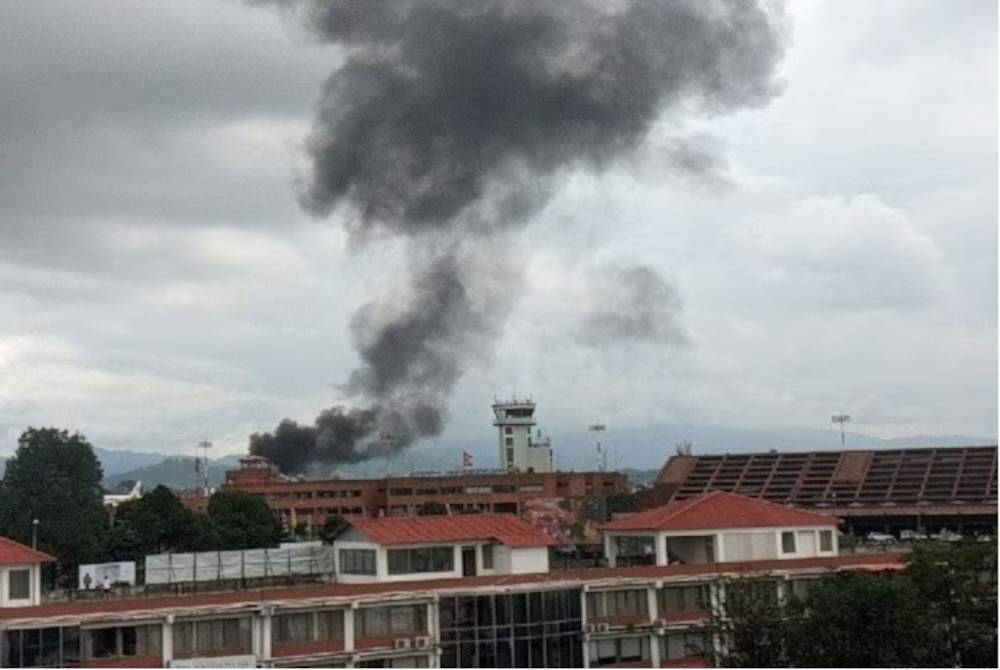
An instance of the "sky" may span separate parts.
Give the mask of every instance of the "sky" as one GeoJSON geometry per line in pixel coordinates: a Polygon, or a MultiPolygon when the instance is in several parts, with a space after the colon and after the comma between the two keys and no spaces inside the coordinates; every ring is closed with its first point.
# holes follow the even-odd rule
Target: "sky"
{"type": "MultiPolygon", "coordinates": [[[[561,174],[552,199],[531,220],[511,252],[523,255],[526,270],[494,348],[474,357],[451,396],[444,438],[492,433],[490,404],[496,396],[532,396],[542,424],[557,433],[599,421],[617,427],[683,422],[757,428],[828,427],[831,413],[850,413],[855,431],[886,437],[925,434],[997,435],[997,10],[994,1],[790,2],[786,9],[787,50],[778,68],[783,91],[765,106],[685,121],[682,132],[724,159],[709,179],[678,177],[668,164],[678,121],[663,119],[635,154],[603,171],[561,174]],[[671,336],[640,341],[592,336],[599,303],[617,300],[626,267],[640,262],[669,282],[651,295],[673,315],[671,336]]],[[[198,440],[213,440],[216,454],[244,451],[250,433],[271,429],[284,417],[308,422],[323,408],[346,401],[342,385],[359,362],[351,333],[351,314],[381,291],[398,285],[407,249],[391,237],[360,244],[345,233],[338,214],[318,219],[300,209],[296,194],[308,167],[304,150],[324,81],[344,56],[280,12],[231,0],[173,0],[169,3],[7,0],[0,6],[0,453],[11,452],[25,426],[53,425],[83,432],[98,447],[190,454],[198,440]]]]}

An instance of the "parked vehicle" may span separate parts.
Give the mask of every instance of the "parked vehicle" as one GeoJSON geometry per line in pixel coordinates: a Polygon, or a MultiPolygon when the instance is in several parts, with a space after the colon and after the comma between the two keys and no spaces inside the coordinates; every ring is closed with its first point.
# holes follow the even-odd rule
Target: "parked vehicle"
{"type": "Polygon", "coordinates": [[[870,532],[866,537],[866,541],[877,543],[893,543],[897,540],[895,537],[889,534],[877,532],[870,532]]]}
{"type": "Polygon", "coordinates": [[[903,530],[900,534],[900,539],[904,541],[920,541],[927,540],[928,538],[927,534],[921,531],[911,530],[903,530]]]}
{"type": "Polygon", "coordinates": [[[932,536],[932,539],[942,542],[946,542],[950,543],[959,542],[963,539],[963,536],[948,529],[942,529],[940,532],[932,536]]]}

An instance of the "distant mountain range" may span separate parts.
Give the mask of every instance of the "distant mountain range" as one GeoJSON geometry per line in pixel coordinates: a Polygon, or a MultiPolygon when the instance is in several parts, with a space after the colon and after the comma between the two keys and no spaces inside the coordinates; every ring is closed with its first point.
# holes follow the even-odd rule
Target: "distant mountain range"
{"type": "MultiPolygon", "coordinates": [[[[690,442],[694,454],[741,453],[775,449],[781,451],[837,450],[841,448],[839,432],[834,430],[792,429],[759,430],[694,424],[661,424],[638,428],[609,429],[600,436],[609,469],[627,471],[638,480],[647,478],[675,452],[675,446],[682,441],[690,442]]],[[[486,434],[468,439],[451,438],[420,443],[388,461],[381,459],[315,472],[312,476],[375,477],[414,471],[445,471],[459,469],[463,451],[473,455],[476,468],[493,468],[497,463],[496,442],[492,435],[486,434]]],[[[112,489],[124,481],[142,481],[147,489],[160,483],[177,488],[191,488],[195,479],[193,457],[180,457],[162,453],[94,448],[104,470],[106,487],[112,489]]],[[[884,439],[860,433],[846,433],[846,449],[886,449],[912,447],[997,445],[996,437],[952,435],[942,436],[922,435],[890,439],[884,439]]],[[[557,465],[561,469],[592,470],[598,467],[594,436],[585,430],[551,433],[557,465]]],[[[223,482],[225,470],[237,466],[239,455],[230,455],[209,461],[209,484],[223,482]]],[[[4,464],[0,457],[0,476],[4,464]]]]}

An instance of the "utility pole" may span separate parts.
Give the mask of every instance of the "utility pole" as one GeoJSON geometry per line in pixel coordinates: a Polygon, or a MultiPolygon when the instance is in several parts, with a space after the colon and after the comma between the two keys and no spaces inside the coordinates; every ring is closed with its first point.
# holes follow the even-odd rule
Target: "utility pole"
{"type": "Polygon", "coordinates": [[[851,421],[851,416],[846,414],[837,414],[830,417],[833,423],[839,424],[841,436],[842,448],[844,448],[845,444],[845,439],[844,424],[851,421]]]}
{"type": "Polygon", "coordinates": [[[589,426],[588,430],[596,434],[596,443],[597,463],[599,471],[604,472],[607,468],[607,459],[606,454],[603,450],[600,440],[600,434],[606,431],[606,425],[598,422],[589,426]]]}
{"type": "Polygon", "coordinates": [[[196,475],[199,479],[195,487],[200,487],[202,495],[207,497],[209,494],[208,471],[208,449],[213,446],[211,441],[203,440],[197,444],[196,455],[196,475]],[[201,453],[200,457],[198,454],[199,449],[201,453]]]}

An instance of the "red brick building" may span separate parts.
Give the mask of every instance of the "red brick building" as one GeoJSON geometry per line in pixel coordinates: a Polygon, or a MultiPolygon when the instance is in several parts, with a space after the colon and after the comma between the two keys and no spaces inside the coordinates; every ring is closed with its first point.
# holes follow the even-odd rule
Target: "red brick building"
{"type": "MultiPolygon", "coordinates": [[[[349,517],[407,516],[416,515],[423,504],[432,502],[444,505],[450,514],[469,513],[511,513],[524,517],[562,542],[597,541],[596,524],[605,521],[605,502],[608,496],[628,492],[628,481],[625,475],[615,472],[488,473],[460,473],[433,475],[392,476],[378,479],[345,479],[301,480],[284,477],[265,458],[249,456],[241,460],[240,469],[228,471],[223,489],[234,489],[262,495],[290,527],[320,527],[329,515],[349,517]]],[[[188,499],[188,505],[197,509],[199,500],[188,499]]]]}

